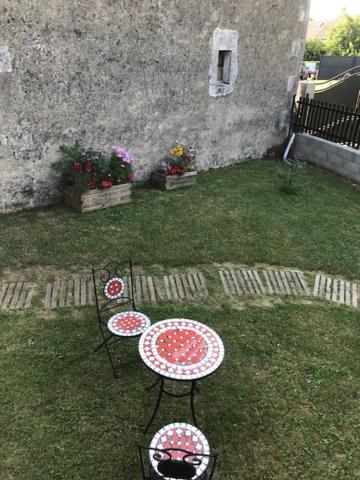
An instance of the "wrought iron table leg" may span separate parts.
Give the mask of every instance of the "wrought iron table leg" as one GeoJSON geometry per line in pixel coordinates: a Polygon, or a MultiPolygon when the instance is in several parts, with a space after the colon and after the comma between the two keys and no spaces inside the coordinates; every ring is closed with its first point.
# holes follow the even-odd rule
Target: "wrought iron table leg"
{"type": "Polygon", "coordinates": [[[194,401],[194,397],[196,389],[196,380],[192,380],[192,382],[190,394],[190,402],[192,415],[194,423],[195,428],[196,427],[198,426],[197,423],[195,414],[194,401]]]}
{"type": "Polygon", "coordinates": [[[148,433],[147,432],[155,417],[159,408],[163,392],[163,385],[164,381],[162,377],[159,376],[157,383],[160,383],[160,385],[158,397],[156,405],[153,413],[145,429],[144,428],[144,433],[148,433]]]}
{"type": "Polygon", "coordinates": [[[156,380],[153,384],[148,387],[145,388],[146,391],[148,391],[155,387],[159,382],[160,382],[161,378],[159,375],[156,380]]]}

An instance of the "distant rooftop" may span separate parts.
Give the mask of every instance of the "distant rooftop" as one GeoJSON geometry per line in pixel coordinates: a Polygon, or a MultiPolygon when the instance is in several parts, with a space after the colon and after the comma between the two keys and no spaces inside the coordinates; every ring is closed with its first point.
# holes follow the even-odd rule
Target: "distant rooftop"
{"type": "Polygon", "coordinates": [[[334,19],[326,20],[315,20],[311,18],[309,19],[307,35],[307,39],[313,39],[326,40],[329,34],[330,30],[340,22],[344,17],[344,13],[334,19]]]}

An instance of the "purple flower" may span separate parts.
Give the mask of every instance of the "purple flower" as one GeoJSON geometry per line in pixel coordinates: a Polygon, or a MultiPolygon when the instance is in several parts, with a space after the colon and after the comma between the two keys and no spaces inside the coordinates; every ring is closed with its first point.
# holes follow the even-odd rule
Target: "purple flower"
{"type": "Polygon", "coordinates": [[[123,163],[128,164],[132,164],[134,161],[134,159],[132,155],[123,148],[120,146],[114,146],[113,149],[116,155],[117,156],[122,159],[123,163]]]}
{"type": "Polygon", "coordinates": [[[163,160],[161,162],[160,160],[160,165],[163,170],[166,171],[170,170],[171,167],[170,164],[163,160]]]}

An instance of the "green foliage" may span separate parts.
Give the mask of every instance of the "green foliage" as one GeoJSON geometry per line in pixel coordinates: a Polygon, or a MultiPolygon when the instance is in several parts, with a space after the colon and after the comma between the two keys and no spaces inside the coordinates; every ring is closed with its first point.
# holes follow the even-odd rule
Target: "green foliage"
{"type": "Polygon", "coordinates": [[[348,56],[360,54],[360,16],[347,16],[343,20],[330,31],[327,43],[327,50],[329,54],[348,56]]]}
{"type": "Polygon", "coordinates": [[[304,61],[320,61],[320,57],[321,55],[325,55],[327,53],[326,44],[322,40],[318,39],[311,39],[306,42],[304,56],[304,61]]]}
{"type": "MultiPolygon", "coordinates": [[[[62,172],[62,182],[64,187],[67,187],[78,193],[82,193],[89,189],[102,188],[107,188],[128,181],[132,179],[132,167],[131,163],[124,162],[124,159],[115,152],[108,156],[102,152],[91,149],[83,149],[78,142],[73,145],[69,146],[59,146],[62,153],[61,159],[52,165],[57,170],[62,172]]],[[[122,149],[120,150],[124,152],[128,155],[126,151],[122,149]]]]}
{"type": "Polygon", "coordinates": [[[75,163],[79,163],[82,165],[91,162],[94,171],[100,174],[106,170],[108,161],[105,155],[101,152],[90,149],[86,150],[80,146],[79,142],[77,142],[71,146],[59,146],[62,153],[62,156],[60,160],[53,164],[54,168],[60,171],[65,171],[70,170],[72,165],[75,163]]]}
{"type": "Polygon", "coordinates": [[[281,161],[281,166],[277,173],[279,178],[283,179],[282,191],[290,195],[298,193],[299,186],[295,184],[297,177],[297,173],[298,169],[303,165],[297,160],[293,159],[291,160],[281,161]]]}
{"type": "Polygon", "coordinates": [[[113,184],[120,184],[125,182],[131,179],[131,175],[132,169],[131,164],[124,164],[123,162],[119,162],[119,157],[113,152],[110,157],[109,170],[113,179],[113,184]]]}
{"type": "Polygon", "coordinates": [[[56,170],[62,171],[66,170],[70,167],[72,163],[77,162],[82,162],[82,151],[78,140],[74,145],[70,146],[60,146],[60,150],[62,153],[61,159],[54,163],[53,166],[56,170]]]}

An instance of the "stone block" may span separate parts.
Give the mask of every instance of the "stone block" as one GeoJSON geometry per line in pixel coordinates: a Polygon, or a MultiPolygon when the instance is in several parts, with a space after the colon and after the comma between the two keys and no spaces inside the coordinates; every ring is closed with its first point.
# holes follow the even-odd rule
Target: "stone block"
{"type": "Polygon", "coordinates": [[[293,58],[297,58],[301,56],[303,54],[305,45],[305,39],[301,38],[296,38],[292,43],[291,54],[293,58]]]}
{"type": "Polygon", "coordinates": [[[0,45],[0,74],[3,73],[11,73],[12,71],[11,57],[9,49],[7,45],[0,45]]]}
{"type": "Polygon", "coordinates": [[[222,29],[216,28],[213,34],[211,59],[209,77],[209,95],[213,97],[227,95],[233,92],[238,73],[238,31],[222,29]],[[219,79],[219,69],[221,69],[221,76],[225,76],[223,79],[219,79]],[[220,59],[221,53],[225,53],[224,58],[220,59]],[[220,66],[220,61],[223,64],[220,66]]]}
{"type": "Polygon", "coordinates": [[[344,161],[344,169],[349,172],[350,176],[352,174],[356,174],[360,173],[360,163],[350,161],[349,159],[348,161],[344,161]]]}

